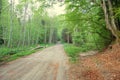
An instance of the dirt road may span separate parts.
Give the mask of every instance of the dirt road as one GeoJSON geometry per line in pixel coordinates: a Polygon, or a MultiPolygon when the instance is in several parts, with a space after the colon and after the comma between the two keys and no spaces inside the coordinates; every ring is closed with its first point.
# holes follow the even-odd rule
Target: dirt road
{"type": "Polygon", "coordinates": [[[53,46],[45,49],[41,51],[37,52],[34,54],[30,55],[26,57],[21,58],[14,61],[8,63],[0,67],[0,80],[68,80],[68,78],[67,71],[69,67],[68,66],[68,59],[63,49],[62,45],[55,45],[57,46],[53,46]]]}

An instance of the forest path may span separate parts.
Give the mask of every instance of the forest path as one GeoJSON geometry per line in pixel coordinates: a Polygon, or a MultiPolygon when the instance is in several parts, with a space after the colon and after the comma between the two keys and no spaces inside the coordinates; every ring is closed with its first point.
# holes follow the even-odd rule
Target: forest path
{"type": "Polygon", "coordinates": [[[68,80],[68,78],[67,71],[69,67],[68,64],[68,58],[65,53],[63,49],[63,46],[60,44],[53,46],[45,49],[41,51],[37,52],[34,54],[30,55],[26,57],[21,58],[14,61],[8,63],[0,67],[0,80],[68,80]]]}

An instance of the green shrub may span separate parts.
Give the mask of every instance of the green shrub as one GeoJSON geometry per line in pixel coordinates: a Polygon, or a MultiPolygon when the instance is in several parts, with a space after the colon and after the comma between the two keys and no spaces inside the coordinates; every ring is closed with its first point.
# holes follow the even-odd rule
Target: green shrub
{"type": "Polygon", "coordinates": [[[67,54],[70,58],[70,59],[72,62],[76,62],[78,58],[80,53],[82,52],[86,52],[90,50],[93,50],[92,46],[89,46],[85,45],[79,46],[79,47],[72,44],[64,44],[64,49],[67,54]]]}
{"type": "Polygon", "coordinates": [[[77,57],[78,56],[80,51],[81,51],[80,48],[75,46],[71,44],[65,44],[64,47],[64,49],[67,54],[70,58],[71,61],[76,61],[77,57]]]}
{"type": "MultiPolygon", "coordinates": [[[[36,47],[36,45],[30,47],[8,48],[7,47],[2,47],[0,48],[0,62],[3,62],[3,61],[11,61],[11,60],[14,60],[16,59],[23,56],[26,56],[29,55],[37,51],[40,50],[40,49],[33,50],[36,47]]],[[[40,46],[43,46],[44,47],[45,46],[46,47],[52,46],[53,44],[47,44],[47,45],[46,44],[40,44],[40,46]]],[[[42,48],[41,49],[42,49],[42,48]]]]}

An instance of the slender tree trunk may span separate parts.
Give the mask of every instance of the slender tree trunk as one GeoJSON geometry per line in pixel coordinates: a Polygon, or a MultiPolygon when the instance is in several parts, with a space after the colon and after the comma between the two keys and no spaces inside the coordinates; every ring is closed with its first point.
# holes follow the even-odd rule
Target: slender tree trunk
{"type": "Polygon", "coordinates": [[[29,15],[29,21],[30,25],[27,30],[29,31],[27,31],[28,33],[27,37],[28,35],[27,45],[30,46],[30,35],[31,23],[30,17],[29,15]]]}
{"type": "Polygon", "coordinates": [[[10,23],[11,27],[10,25],[10,31],[8,43],[8,47],[11,47],[12,46],[11,41],[12,43],[12,36],[13,24],[13,0],[11,0],[11,1],[10,5],[11,3],[10,8],[10,13],[11,13],[10,17],[11,21],[10,19],[10,23]]]}
{"type": "Polygon", "coordinates": [[[0,0],[0,15],[1,17],[2,9],[2,0],[0,0]]]}
{"type": "Polygon", "coordinates": [[[26,21],[26,17],[27,13],[26,15],[28,7],[28,2],[26,2],[25,5],[24,17],[23,22],[23,46],[25,46],[26,36],[26,29],[25,25],[26,21]]]}
{"type": "Polygon", "coordinates": [[[39,40],[39,29],[37,33],[36,36],[37,34],[36,44],[38,44],[39,40]]]}
{"type": "Polygon", "coordinates": [[[30,29],[28,27],[28,33],[27,37],[28,36],[27,44],[29,47],[30,43],[30,29]]]}
{"type": "Polygon", "coordinates": [[[47,41],[47,29],[45,25],[45,31],[44,35],[45,33],[44,38],[44,42],[46,45],[47,41]]]}
{"type": "MultiPolygon", "coordinates": [[[[20,39],[19,37],[17,48],[19,48],[22,40],[22,27],[20,27],[19,34],[18,32],[20,39]]],[[[18,18],[19,25],[22,26],[20,18],[18,18]]]]}
{"type": "Polygon", "coordinates": [[[53,43],[52,42],[53,37],[53,33],[54,31],[52,27],[50,29],[49,41],[49,44],[53,43]]]}
{"type": "Polygon", "coordinates": [[[36,43],[36,32],[34,31],[35,32],[31,34],[33,34],[32,39],[32,45],[35,45],[36,43]]]}
{"type": "Polygon", "coordinates": [[[68,32],[67,37],[67,43],[70,43],[70,34],[68,32]]]}

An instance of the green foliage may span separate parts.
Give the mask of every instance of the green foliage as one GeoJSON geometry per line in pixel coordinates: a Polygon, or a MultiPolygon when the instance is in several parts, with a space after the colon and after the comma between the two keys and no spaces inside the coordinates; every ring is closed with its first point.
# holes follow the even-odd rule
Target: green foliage
{"type": "MultiPolygon", "coordinates": [[[[6,0],[5,0],[1,3],[3,4],[2,9],[2,13],[0,17],[1,17],[2,21],[0,21],[0,40],[2,35],[2,39],[6,42],[5,43],[4,45],[11,48],[14,47],[18,47],[18,48],[22,46],[29,46],[36,45],[40,43],[45,43],[45,39],[46,39],[46,43],[52,42],[50,43],[56,43],[57,41],[57,23],[57,19],[55,18],[56,17],[52,18],[52,22],[51,20],[51,16],[50,18],[47,13],[44,9],[46,8],[44,7],[40,7],[44,5],[42,5],[37,9],[36,10],[35,6],[33,7],[34,6],[29,7],[29,10],[30,8],[32,12],[28,14],[28,6],[30,6],[32,4],[34,5],[35,3],[34,1],[30,0],[21,0],[19,4],[15,7],[13,2],[10,6],[10,3],[6,0]],[[51,28],[53,28],[53,33],[51,32],[51,28]],[[50,35],[51,37],[51,42],[50,39],[50,35]],[[44,21],[44,25],[43,23],[42,21],[44,21]],[[2,26],[2,30],[1,28],[2,26]],[[24,9],[26,10],[23,10],[24,9]]],[[[38,0],[37,2],[39,2],[38,0]]]]}
{"type": "Polygon", "coordinates": [[[27,50],[33,48],[31,47],[32,48],[27,47],[21,48],[23,47],[19,48],[9,48],[2,46],[0,49],[0,57],[3,57],[7,55],[13,55],[19,52],[27,50]]]}
{"type": "Polygon", "coordinates": [[[25,56],[29,55],[36,52],[38,50],[27,50],[25,51],[19,52],[11,56],[7,59],[7,61],[11,61],[19,58],[25,56]]]}
{"type": "MultiPolygon", "coordinates": [[[[8,48],[3,46],[3,47],[0,48],[0,62],[2,62],[11,61],[19,58],[25,56],[29,55],[36,52],[37,51],[42,50],[40,49],[44,49],[42,48],[33,50],[36,46],[27,47],[21,48],[23,47],[17,48],[8,48]]],[[[47,44],[40,44],[40,46],[44,47],[48,47],[53,45],[55,44],[51,44],[45,45],[47,44]]]]}
{"type": "Polygon", "coordinates": [[[68,28],[68,32],[71,32],[72,34],[72,40],[74,45],[79,46],[85,46],[89,49],[93,49],[93,50],[97,49],[99,49],[97,50],[102,49],[106,46],[111,43],[112,39],[111,35],[112,35],[110,31],[107,29],[106,29],[104,17],[103,15],[104,15],[100,6],[96,4],[98,3],[97,2],[95,3],[90,1],[92,0],[80,0],[72,1],[66,0],[66,5],[67,5],[66,9],[67,13],[65,14],[65,18],[67,25],[63,25],[66,26],[64,29],[67,27],[68,28]]]}
{"type": "MultiPolygon", "coordinates": [[[[3,50],[1,47],[1,56],[13,54],[16,54],[13,56],[22,56],[30,53],[26,51],[24,55],[24,50],[22,53],[21,50],[27,49],[23,47],[29,47],[34,45],[43,44],[50,44],[57,43],[58,39],[60,41],[71,43],[74,45],[69,45],[67,48],[65,44],[65,49],[66,51],[72,59],[76,59],[76,56],[77,58],[79,52],[82,52],[90,50],[100,50],[104,48],[106,46],[110,44],[113,39],[113,37],[111,33],[106,27],[104,18],[104,14],[100,6],[100,0],[94,0],[93,2],[90,0],[65,0],[66,10],[66,14],[55,17],[50,17],[46,11],[45,12],[46,8],[51,7],[58,1],[54,0],[33,0],[20,0],[20,2],[16,7],[14,3],[8,3],[8,0],[1,1],[3,2],[0,2],[0,38],[4,41],[3,50]],[[40,3],[42,4],[37,7],[35,7],[36,3],[40,3]],[[27,12],[31,11],[30,12],[30,13],[27,12]]],[[[120,21],[119,14],[120,11],[118,5],[113,5],[115,9],[114,11],[117,22],[119,26],[119,19],[120,21]]],[[[112,4],[116,4],[114,0],[112,4]]]]}
{"type": "MultiPolygon", "coordinates": [[[[73,44],[69,45],[68,44],[64,46],[65,50],[68,54],[68,56],[70,56],[73,61],[76,60],[79,55],[79,52],[85,52],[91,50],[101,50],[103,49],[111,43],[113,39],[113,37],[110,31],[107,29],[106,28],[104,17],[104,14],[101,7],[97,4],[100,4],[100,2],[95,0],[95,2],[93,2],[90,0],[74,0],[76,1],[70,0],[65,0],[66,6],[66,14],[64,15],[65,17],[65,22],[62,23],[65,24],[61,26],[63,26],[63,31],[65,33],[65,32],[68,33],[70,32],[72,36],[72,40],[73,44]],[[68,31],[64,31],[66,28],[67,30],[68,31]]],[[[64,36],[65,36],[68,34],[64,34],[64,36]]]]}
{"type": "Polygon", "coordinates": [[[80,52],[85,52],[89,50],[86,46],[83,46],[79,47],[72,44],[64,44],[64,49],[67,54],[70,58],[71,61],[73,62],[77,61],[77,60],[79,56],[80,52]]]}
{"type": "Polygon", "coordinates": [[[58,35],[57,29],[58,31],[57,23],[58,25],[57,17],[53,17],[48,16],[47,12],[45,11],[46,7],[51,6],[51,5],[56,3],[53,3],[54,2],[53,0],[51,4],[45,2],[45,0],[40,0],[42,1],[36,0],[37,1],[29,0],[20,0],[19,4],[16,5],[16,7],[14,2],[10,3],[9,4],[8,0],[0,0],[0,44],[1,42],[2,44],[1,39],[4,41],[4,45],[1,45],[0,48],[0,61],[13,60],[18,58],[22,56],[28,55],[34,52],[34,51],[35,50],[31,51],[32,45],[33,47],[37,45],[38,45],[47,47],[51,45],[52,45],[57,42],[58,37],[57,33],[58,35]],[[36,3],[40,3],[38,2],[44,3],[40,5],[37,8],[35,7],[36,3]],[[1,5],[2,3],[2,7],[1,5]],[[30,14],[29,12],[30,10],[30,14]]]}
{"type": "Polygon", "coordinates": [[[2,0],[0,0],[0,14],[1,16],[2,4],[2,0]]]}
{"type": "Polygon", "coordinates": [[[1,47],[0,50],[0,62],[3,61],[11,55],[13,55],[17,53],[25,50],[26,49],[28,48],[24,48],[24,50],[21,48],[17,49],[19,48],[14,48],[10,49],[12,48],[1,47]]]}
{"type": "Polygon", "coordinates": [[[76,62],[79,57],[80,53],[85,52],[92,50],[98,50],[98,46],[97,48],[95,44],[94,46],[93,43],[87,43],[81,46],[76,46],[72,44],[64,44],[64,49],[67,54],[70,58],[71,62],[76,62]]]}
{"type": "Polygon", "coordinates": [[[72,62],[76,61],[80,51],[80,48],[70,44],[65,44],[64,47],[64,49],[67,54],[70,58],[70,59],[72,62]]]}

